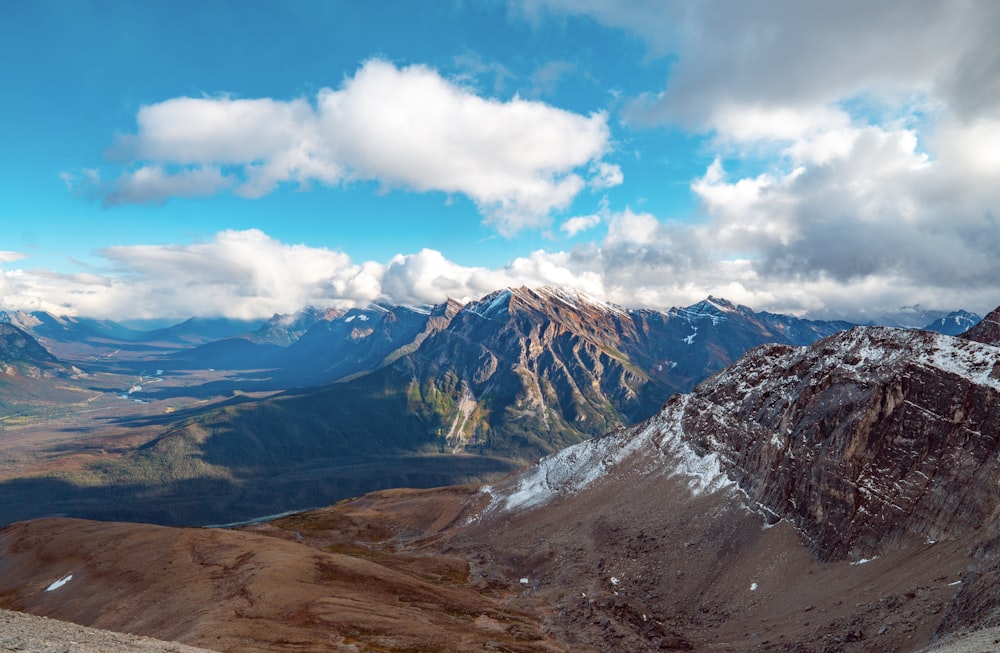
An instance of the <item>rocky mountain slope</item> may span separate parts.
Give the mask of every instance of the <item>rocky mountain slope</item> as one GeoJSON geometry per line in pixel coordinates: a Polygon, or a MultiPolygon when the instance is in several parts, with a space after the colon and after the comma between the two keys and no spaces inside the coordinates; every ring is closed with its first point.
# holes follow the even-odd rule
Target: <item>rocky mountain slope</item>
{"type": "Polygon", "coordinates": [[[66,368],[54,356],[34,338],[22,330],[8,323],[0,323],[0,373],[9,376],[39,376],[46,372],[62,371],[66,368]]]}
{"type": "MultiPolygon", "coordinates": [[[[820,341],[808,348],[763,345],[686,395],[674,397],[660,414],[645,424],[569,448],[489,490],[492,500],[478,522],[495,544],[491,558],[510,561],[529,554],[517,541],[538,528],[556,552],[554,561],[537,561],[520,572],[540,574],[557,585],[571,580],[560,569],[584,565],[611,541],[624,545],[602,559],[612,585],[631,589],[626,603],[645,614],[664,614],[664,586],[684,597],[668,610],[675,635],[695,649],[710,642],[705,623],[731,640],[727,646],[707,650],[745,650],[759,643],[764,650],[912,650],[935,633],[997,625],[1000,604],[988,589],[1000,581],[996,517],[1000,511],[1000,373],[1000,351],[995,346],[924,332],[879,328],[858,328],[820,341]],[[556,537],[542,525],[572,523],[577,523],[575,552],[558,553],[572,535],[556,537]],[[644,540],[651,531],[663,534],[668,523],[668,548],[697,546],[695,553],[684,554],[644,540]],[[656,509],[644,497],[654,494],[672,515],[643,516],[656,509]],[[764,636],[762,628],[785,638],[782,644],[764,636]],[[795,545],[781,544],[781,532],[792,535],[795,545]],[[585,523],[608,520],[603,532],[585,523]],[[758,521],[755,529],[742,521],[751,515],[758,521]],[[663,573],[677,568],[676,579],[663,573]],[[781,589],[760,594],[768,585],[781,589]]],[[[608,616],[609,627],[596,628],[579,611],[565,631],[591,630],[591,638],[610,644],[618,637],[634,638],[633,650],[656,649],[627,618],[608,616]]],[[[587,573],[592,589],[599,577],[587,573]]]]}
{"type": "Polygon", "coordinates": [[[763,345],[685,395],[676,395],[653,418],[562,450],[491,486],[384,492],[228,534],[56,520],[14,525],[0,532],[0,605],[106,624],[205,645],[204,633],[228,624],[221,650],[235,650],[249,638],[261,650],[279,650],[293,640],[302,649],[351,650],[350,646],[452,650],[679,651],[919,651],[946,635],[1000,624],[1000,525],[1000,372],[1000,349],[990,344],[926,332],[865,327],[833,335],[806,347],[763,345]],[[181,597],[129,612],[83,600],[104,587],[126,587],[124,596],[181,597]],[[185,632],[172,632],[170,612],[195,601],[204,607],[185,632]],[[41,590],[72,573],[58,600],[41,590]],[[407,598],[403,617],[379,589],[407,598]],[[377,567],[363,566],[355,557],[407,575],[393,580],[377,567]],[[450,578],[449,591],[418,588],[450,578]],[[332,551],[352,559],[327,560],[332,551]],[[451,577],[443,569],[466,569],[451,577]]]}
{"type": "Polygon", "coordinates": [[[877,328],[859,328],[822,340],[806,350],[769,346],[751,352],[732,367],[702,384],[688,401],[682,424],[697,452],[717,454],[730,477],[748,494],[749,500],[776,519],[789,518],[808,537],[815,553],[825,560],[872,556],[883,545],[911,535],[928,541],[955,537],[983,525],[1000,506],[1000,465],[995,455],[1000,448],[1000,364],[996,347],[924,332],[877,328]]]}
{"type": "Polygon", "coordinates": [[[81,370],[58,359],[28,333],[8,323],[0,323],[0,429],[18,422],[20,418],[44,412],[48,406],[75,399],[83,390],[77,382],[85,375],[81,370]]]}
{"type": "Polygon", "coordinates": [[[39,474],[0,483],[0,521],[55,514],[176,524],[220,523],[332,502],[342,497],[399,485],[432,485],[490,479],[561,448],[652,415],[673,392],[686,389],[763,341],[805,344],[849,325],[760,313],[716,298],[665,312],[627,309],[561,289],[506,289],[464,306],[451,302],[432,308],[375,306],[301,318],[313,324],[290,346],[233,337],[129,363],[121,358],[136,350],[122,346],[100,357],[100,365],[154,380],[130,386],[129,400],[144,402],[144,415],[134,423],[159,431],[136,446],[109,448],[107,439],[91,447],[81,464],[54,480],[39,474]],[[177,398],[212,399],[222,397],[212,408],[195,400],[179,412],[177,398]],[[186,377],[207,379],[198,387],[183,383],[186,377]],[[302,386],[262,401],[260,395],[302,386]],[[308,388],[320,380],[338,383],[308,388]]]}
{"type": "Polygon", "coordinates": [[[628,309],[592,299],[580,293],[552,288],[517,288],[496,292],[455,311],[451,321],[381,375],[387,384],[405,383],[412,410],[426,417],[451,450],[495,454],[530,460],[566,445],[652,415],[672,392],[685,390],[742,355],[748,348],[769,341],[804,345],[849,326],[844,323],[810,321],[762,313],[713,298],[690,307],[663,312],[628,309]]]}
{"type": "Polygon", "coordinates": [[[961,335],[962,338],[978,342],[995,346],[1000,346],[1000,308],[990,313],[973,327],[961,335]]]}

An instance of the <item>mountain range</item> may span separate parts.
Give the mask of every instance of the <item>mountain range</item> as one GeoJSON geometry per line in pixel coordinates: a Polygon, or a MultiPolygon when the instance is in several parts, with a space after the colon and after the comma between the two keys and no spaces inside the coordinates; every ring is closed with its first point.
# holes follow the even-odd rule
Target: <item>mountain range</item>
{"type": "MultiPolygon", "coordinates": [[[[105,374],[131,408],[109,406],[109,420],[142,429],[127,432],[134,443],[124,447],[108,440],[106,418],[92,430],[76,425],[81,435],[60,449],[61,464],[6,478],[0,485],[3,521],[52,514],[176,523],[221,523],[298,507],[322,505],[343,497],[391,486],[426,486],[494,478],[564,447],[651,416],[673,392],[684,391],[764,341],[803,345],[852,325],[761,313],[716,298],[664,312],[627,309],[563,289],[505,289],[463,306],[453,301],[434,307],[381,306],[279,318],[248,334],[186,347],[162,335],[132,341],[57,339],[50,328],[42,341],[65,354],[75,355],[82,369],[105,374]],[[280,347],[274,339],[291,338],[295,331],[302,331],[292,344],[280,347]]],[[[85,322],[70,322],[78,335],[85,322]]]]}
{"type": "Polygon", "coordinates": [[[277,316],[249,331],[244,323],[221,320],[193,320],[141,335],[104,322],[30,314],[5,314],[35,331],[40,340],[91,375],[76,387],[78,406],[67,414],[94,414],[92,426],[76,423],[70,442],[58,431],[59,453],[42,467],[22,466],[0,479],[1,522],[51,514],[148,521],[172,524],[222,523],[294,508],[322,505],[343,497],[393,486],[429,486],[494,478],[564,447],[650,417],[674,392],[684,392],[762,342],[803,345],[851,327],[850,323],[814,321],[756,311],[713,297],[688,307],[660,311],[627,309],[563,289],[505,289],[464,305],[454,302],[425,307],[375,305],[346,311],[309,309],[293,316],[277,316]],[[109,434],[109,423],[129,428],[109,434]],[[129,444],[123,446],[118,432],[127,433],[129,444]]]}
{"type": "MultiPolygon", "coordinates": [[[[301,650],[730,651],[918,651],[954,636],[996,625],[1000,616],[1000,525],[1000,325],[1000,308],[960,337],[886,327],[857,327],[824,337],[807,346],[763,343],[686,393],[675,394],[650,418],[568,447],[489,485],[378,492],[326,508],[232,530],[198,530],[66,520],[37,520],[0,530],[0,606],[224,650],[301,650]]],[[[477,308],[486,316],[519,310],[497,296],[477,308]]]]}

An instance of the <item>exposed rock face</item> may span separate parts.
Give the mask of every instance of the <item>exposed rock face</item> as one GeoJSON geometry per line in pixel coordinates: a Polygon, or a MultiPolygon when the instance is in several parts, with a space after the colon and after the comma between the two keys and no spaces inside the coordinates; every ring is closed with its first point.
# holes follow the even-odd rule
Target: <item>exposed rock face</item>
{"type": "Polygon", "coordinates": [[[977,324],[961,335],[962,338],[996,346],[1000,346],[1000,307],[990,313],[977,324]]]}
{"type": "Polygon", "coordinates": [[[396,365],[413,381],[410,391],[421,410],[440,413],[449,447],[531,458],[651,415],[672,392],[688,390],[697,382],[736,359],[749,348],[770,341],[804,345],[849,326],[838,322],[816,322],[757,312],[713,297],[690,307],[663,312],[627,309],[566,290],[517,288],[496,292],[459,310],[447,328],[427,339],[421,348],[396,365]]]}
{"type": "Polygon", "coordinates": [[[933,540],[960,535],[985,524],[1000,507],[1000,381],[990,376],[1000,352],[994,347],[929,333],[866,327],[839,334],[803,350],[769,345],[753,351],[732,367],[702,384],[693,394],[683,418],[685,434],[699,451],[717,453],[728,473],[758,505],[776,518],[790,518],[809,539],[816,553],[826,559],[869,556],[883,544],[910,534],[933,540]]]}
{"type": "Polygon", "coordinates": [[[0,322],[0,374],[9,375],[38,376],[47,371],[63,371],[64,366],[32,336],[11,324],[0,322]]]}

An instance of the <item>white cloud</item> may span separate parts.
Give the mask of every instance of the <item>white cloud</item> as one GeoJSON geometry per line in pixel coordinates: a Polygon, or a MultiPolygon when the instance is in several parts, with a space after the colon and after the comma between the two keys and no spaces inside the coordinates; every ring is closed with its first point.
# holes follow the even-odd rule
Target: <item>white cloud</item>
{"type": "Polygon", "coordinates": [[[12,262],[23,259],[27,257],[25,254],[19,252],[13,251],[6,251],[0,250],[0,264],[12,262]]]}
{"type": "Polygon", "coordinates": [[[610,224],[605,244],[611,244],[630,243],[640,245],[650,245],[660,238],[660,223],[653,215],[646,213],[637,214],[628,209],[613,217],[610,224]]]}
{"type": "Polygon", "coordinates": [[[145,166],[124,174],[113,183],[103,187],[98,187],[103,195],[103,201],[108,205],[160,203],[172,197],[193,198],[208,197],[234,186],[234,180],[224,175],[216,168],[204,166],[192,169],[186,169],[173,173],[168,173],[159,165],[145,166]]]}
{"type": "MultiPolygon", "coordinates": [[[[978,164],[968,158],[963,158],[964,174],[957,175],[945,152],[935,161],[918,149],[915,135],[909,130],[868,127],[842,131],[837,148],[815,148],[806,140],[789,149],[793,170],[782,176],[764,175],[730,181],[717,160],[691,187],[702,200],[711,220],[701,231],[723,251],[752,253],[754,267],[761,275],[792,280],[826,279],[849,285],[866,283],[870,278],[891,279],[894,285],[922,286],[929,289],[1000,287],[1000,267],[997,263],[1000,234],[990,208],[1000,202],[1000,192],[992,180],[993,161],[978,164]]],[[[974,126],[975,136],[985,137],[982,129],[974,126]]]]}
{"type": "Polygon", "coordinates": [[[592,177],[590,183],[591,187],[595,189],[606,189],[621,185],[625,179],[621,167],[615,164],[610,164],[602,161],[598,161],[591,166],[592,177]]]}
{"type": "MultiPolygon", "coordinates": [[[[831,265],[774,274],[757,260],[725,254],[737,240],[717,249],[707,236],[715,227],[667,223],[647,214],[625,211],[609,216],[613,226],[605,240],[568,251],[535,251],[495,269],[463,266],[432,249],[392,257],[388,262],[354,262],[345,252],[282,243],[257,230],[220,232],[210,241],[183,245],[113,247],[101,252],[115,271],[103,273],[58,274],[42,270],[0,270],[0,309],[40,310],[115,319],[165,317],[183,319],[194,315],[257,318],[294,311],[306,305],[349,307],[380,300],[411,304],[438,303],[450,297],[464,301],[477,298],[501,287],[554,285],[572,288],[625,305],[658,309],[688,305],[713,294],[763,310],[816,314],[862,320],[914,302],[932,308],[966,308],[984,313],[997,305],[996,285],[923,284],[905,267],[884,264],[854,278],[845,278],[840,268],[831,265]]],[[[762,237],[757,247],[772,256],[775,263],[786,264],[780,244],[762,237]]],[[[854,239],[829,243],[835,251],[851,245],[868,252],[854,239]]],[[[886,258],[896,261],[913,253],[905,249],[886,258]]]]}
{"type": "Polygon", "coordinates": [[[359,180],[377,180],[383,187],[425,192],[463,193],[474,201],[487,221],[505,234],[548,224],[552,212],[565,208],[588,183],[576,170],[592,170],[591,186],[601,188],[622,183],[621,169],[600,159],[609,151],[610,132],[604,112],[585,116],[519,97],[504,101],[485,98],[421,65],[400,68],[378,59],[368,61],[338,89],[321,89],[313,104],[304,99],[175,98],[141,108],[137,116],[137,133],[119,137],[108,151],[110,157],[127,165],[124,173],[111,183],[85,182],[83,186],[112,204],[162,201],[170,197],[201,197],[229,190],[246,197],[264,196],[283,183],[331,185],[359,180]]]}
{"type": "MultiPolygon", "coordinates": [[[[608,27],[627,30],[645,40],[652,56],[670,56],[670,73],[659,87],[632,101],[625,113],[631,124],[664,124],[707,136],[704,147],[719,157],[690,187],[703,208],[703,224],[654,226],[652,217],[619,216],[598,255],[632,270],[633,282],[619,287],[646,297],[654,295],[637,264],[658,270],[677,293],[687,284],[757,305],[848,312],[911,303],[990,310],[1000,298],[1000,227],[996,211],[1000,198],[1000,56],[995,35],[1000,29],[1000,10],[995,3],[957,0],[818,3],[778,0],[684,2],[680,0],[511,0],[511,4],[535,21],[566,14],[586,15],[608,27]],[[694,256],[682,257],[684,238],[702,248],[694,256]],[[729,178],[723,161],[735,170],[751,170],[729,178]]],[[[609,292],[618,287],[613,266],[605,267],[609,292]]]]}
{"type": "Polygon", "coordinates": [[[592,229],[601,223],[602,219],[601,215],[596,214],[581,216],[576,216],[568,219],[560,225],[560,230],[566,233],[568,236],[573,237],[582,232],[592,229]]]}

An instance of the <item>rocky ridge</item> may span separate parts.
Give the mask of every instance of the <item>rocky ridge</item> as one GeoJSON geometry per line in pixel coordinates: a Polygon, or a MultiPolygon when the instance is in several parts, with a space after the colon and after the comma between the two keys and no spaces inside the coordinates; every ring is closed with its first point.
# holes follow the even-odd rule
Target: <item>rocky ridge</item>
{"type": "Polygon", "coordinates": [[[749,501],[776,519],[789,518],[808,538],[821,559],[863,558],[875,554],[883,544],[910,534],[928,541],[957,536],[984,525],[1000,504],[1000,461],[1000,361],[995,347],[926,332],[861,327],[823,340],[804,350],[769,345],[751,352],[732,367],[702,384],[692,395],[681,422],[695,451],[718,455],[729,476],[747,493],[749,501]]]}
{"type": "Polygon", "coordinates": [[[977,324],[961,335],[962,338],[996,346],[1000,346],[1000,307],[990,313],[977,324]]]}

